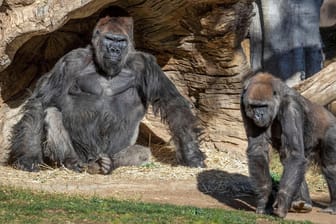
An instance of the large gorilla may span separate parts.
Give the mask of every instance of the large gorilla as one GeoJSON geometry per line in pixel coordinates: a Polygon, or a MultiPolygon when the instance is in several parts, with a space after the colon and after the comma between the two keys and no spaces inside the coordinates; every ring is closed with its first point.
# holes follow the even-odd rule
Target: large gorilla
{"type": "MultiPolygon", "coordinates": [[[[50,72],[41,77],[32,95],[24,106],[22,119],[14,126],[11,141],[8,163],[19,169],[30,171],[38,171],[41,164],[64,166],[77,171],[81,171],[85,168],[92,169],[104,174],[110,173],[114,168],[123,165],[138,165],[148,160],[150,153],[149,149],[135,144],[138,134],[139,125],[149,105],[152,104],[155,114],[160,114],[163,121],[168,123],[177,151],[177,158],[182,164],[193,167],[204,167],[204,156],[199,149],[198,136],[199,129],[196,118],[192,113],[188,102],[182,97],[173,84],[164,74],[152,55],[135,50],[133,43],[133,19],[127,15],[115,16],[106,15],[101,17],[93,31],[92,42],[88,47],[76,49],[68,53],[59,60],[50,72]]],[[[117,9],[111,7],[112,12],[117,9]]]]}
{"type": "Polygon", "coordinates": [[[285,85],[281,80],[273,77],[269,74],[263,73],[258,73],[246,82],[242,93],[241,102],[241,110],[248,139],[248,144],[247,153],[250,176],[256,185],[257,195],[257,213],[264,213],[269,212],[268,209],[273,209],[274,214],[281,217],[285,217],[289,209],[305,211],[310,211],[312,207],[308,189],[305,179],[305,173],[310,161],[314,160],[320,165],[327,182],[331,199],[331,204],[323,212],[336,214],[336,120],[334,116],[322,106],[313,103],[306,99],[294,90],[285,85]],[[281,161],[284,169],[274,204],[271,199],[272,183],[269,168],[269,143],[279,152],[281,161]]]}

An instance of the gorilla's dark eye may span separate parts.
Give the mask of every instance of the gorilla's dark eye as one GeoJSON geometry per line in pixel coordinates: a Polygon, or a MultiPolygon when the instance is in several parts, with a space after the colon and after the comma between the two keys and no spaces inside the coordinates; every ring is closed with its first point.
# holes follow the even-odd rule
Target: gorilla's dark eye
{"type": "Polygon", "coordinates": [[[111,41],[116,42],[120,42],[125,41],[128,39],[124,36],[126,35],[113,34],[107,33],[106,35],[105,33],[105,38],[111,41]]]}
{"type": "Polygon", "coordinates": [[[120,40],[116,41],[116,45],[121,48],[123,48],[127,46],[127,43],[126,39],[122,39],[124,40],[120,40]]]}
{"type": "Polygon", "coordinates": [[[250,107],[254,109],[255,108],[265,108],[269,106],[266,104],[251,104],[250,107]]]}
{"type": "Polygon", "coordinates": [[[276,91],[273,91],[273,94],[274,96],[278,94],[277,93],[276,91]]]}
{"type": "Polygon", "coordinates": [[[127,37],[124,36],[126,35],[112,34],[106,34],[105,37],[105,41],[107,48],[108,48],[114,52],[115,52],[115,49],[119,49],[117,50],[119,51],[127,47],[127,37]]]}

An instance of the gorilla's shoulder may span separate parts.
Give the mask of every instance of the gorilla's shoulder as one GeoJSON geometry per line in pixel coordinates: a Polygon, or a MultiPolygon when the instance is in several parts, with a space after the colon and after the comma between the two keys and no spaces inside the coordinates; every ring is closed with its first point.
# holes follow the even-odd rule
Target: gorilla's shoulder
{"type": "Polygon", "coordinates": [[[63,67],[64,66],[70,71],[79,71],[82,69],[83,69],[92,63],[93,59],[93,54],[91,48],[87,47],[88,48],[78,48],[71,51],[64,55],[58,62],[59,65],[63,67]]]}
{"type": "Polygon", "coordinates": [[[65,55],[63,56],[63,60],[67,61],[68,60],[70,61],[75,60],[79,60],[92,59],[92,49],[89,47],[85,47],[87,48],[79,48],[72,50],[65,55]]]}
{"type": "Polygon", "coordinates": [[[142,60],[144,62],[153,60],[156,61],[156,60],[155,56],[149,53],[141,51],[136,50],[132,52],[129,55],[129,59],[132,60],[142,60]]]}
{"type": "Polygon", "coordinates": [[[146,68],[146,66],[149,66],[153,64],[153,63],[157,63],[156,60],[155,56],[151,54],[140,51],[134,51],[128,55],[127,63],[128,65],[129,66],[138,71],[140,71],[146,68]]]}

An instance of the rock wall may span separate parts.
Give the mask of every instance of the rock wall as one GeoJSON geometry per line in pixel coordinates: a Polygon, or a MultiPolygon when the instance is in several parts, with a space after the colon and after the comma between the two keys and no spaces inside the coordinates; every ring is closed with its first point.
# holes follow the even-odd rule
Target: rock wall
{"type": "MultiPolygon", "coordinates": [[[[244,150],[246,143],[239,110],[239,97],[242,77],[249,72],[249,67],[240,43],[245,37],[250,21],[252,7],[251,0],[122,0],[115,1],[99,0],[1,0],[0,5],[0,85],[1,91],[0,102],[1,106],[0,116],[3,146],[7,143],[8,133],[13,122],[17,117],[18,108],[32,89],[37,79],[44,73],[49,70],[60,57],[72,49],[83,46],[89,43],[92,30],[100,10],[110,5],[117,5],[122,7],[133,16],[135,23],[134,27],[136,48],[154,54],[165,72],[178,88],[194,105],[195,112],[200,119],[204,128],[204,133],[202,137],[204,150],[216,149],[226,151],[239,149],[244,150]]],[[[144,123],[155,134],[165,140],[169,140],[169,135],[163,124],[149,113],[144,123]]]]}

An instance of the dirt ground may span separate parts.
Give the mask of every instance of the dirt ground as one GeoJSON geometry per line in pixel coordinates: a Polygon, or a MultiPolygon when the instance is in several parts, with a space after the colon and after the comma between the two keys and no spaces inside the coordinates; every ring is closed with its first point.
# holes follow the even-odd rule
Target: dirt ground
{"type": "MultiPolygon", "coordinates": [[[[215,168],[194,169],[169,164],[165,164],[158,162],[153,162],[147,166],[141,167],[127,167],[119,168],[110,175],[93,175],[86,173],[77,173],[64,169],[47,169],[37,173],[32,173],[16,170],[10,167],[0,166],[0,184],[45,191],[88,196],[98,196],[146,202],[165,203],[179,205],[190,205],[200,207],[230,209],[239,209],[254,213],[254,199],[253,192],[246,174],[246,167],[241,162],[239,166],[233,166],[230,163],[227,167],[215,168]]],[[[312,194],[314,202],[314,208],[312,212],[305,214],[289,213],[286,219],[297,220],[309,220],[315,223],[328,224],[335,223],[336,216],[322,213],[317,213],[319,209],[326,205],[329,199],[327,193],[312,194]]]]}

